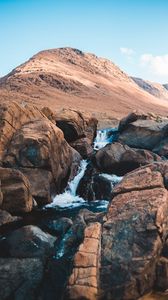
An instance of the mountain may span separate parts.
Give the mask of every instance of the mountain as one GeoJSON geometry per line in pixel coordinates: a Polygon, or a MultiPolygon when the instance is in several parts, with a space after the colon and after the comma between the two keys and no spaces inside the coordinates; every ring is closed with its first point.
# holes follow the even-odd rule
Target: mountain
{"type": "Polygon", "coordinates": [[[168,107],[166,99],[159,99],[154,95],[149,94],[147,91],[142,89],[136,82],[109,60],[100,58],[93,54],[85,53],[79,50],[71,48],[61,48],[57,49],[47,50],[38,53],[4,77],[0,79],[0,101],[9,101],[14,100],[25,103],[29,102],[41,106],[50,106],[55,111],[64,107],[67,108],[79,109],[85,112],[91,112],[97,117],[103,119],[107,118],[111,119],[121,117],[126,114],[135,109],[143,110],[143,111],[168,115],[168,107]]]}
{"type": "Polygon", "coordinates": [[[168,100],[168,84],[163,84],[163,85],[158,83],[147,81],[144,80],[140,78],[134,77],[132,77],[132,78],[139,87],[146,91],[150,94],[161,99],[163,99],[168,100]]]}

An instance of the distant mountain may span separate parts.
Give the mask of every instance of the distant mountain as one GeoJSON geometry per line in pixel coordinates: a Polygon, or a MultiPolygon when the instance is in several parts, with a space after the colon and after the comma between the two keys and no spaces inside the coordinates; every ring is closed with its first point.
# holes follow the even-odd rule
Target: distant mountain
{"type": "Polygon", "coordinates": [[[132,77],[132,78],[138,85],[138,86],[152,95],[161,99],[165,99],[168,100],[168,84],[161,84],[148,81],[146,81],[140,78],[132,77]]]}
{"type": "Polygon", "coordinates": [[[79,50],[71,48],[60,48],[57,49],[42,51],[35,55],[26,62],[19,66],[6,76],[0,79],[0,101],[7,101],[14,100],[25,103],[28,102],[41,106],[47,105],[56,110],[63,108],[72,108],[94,113],[97,117],[106,118],[120,117],[135,109],[139,109],[148,112],[155,112],[168,115],[168,106],[166,100],[158,99],[157,88],[153,89],[154,92],[149,94],[150,86],[144,89],[140,85],[136,80],[131,78],[110,61],[104,58],[100,58],[93,54],[85,53],[79,50]]]}

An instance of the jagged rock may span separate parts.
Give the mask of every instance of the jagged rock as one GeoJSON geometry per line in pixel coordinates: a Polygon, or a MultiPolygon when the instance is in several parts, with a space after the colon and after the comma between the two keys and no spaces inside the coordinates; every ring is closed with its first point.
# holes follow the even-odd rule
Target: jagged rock
{"type": "Polygon", "coordinates": [[[3,201],[1,205],[2,210],[6,210],[11,213],[17,213],[30,212],[32,209],[33,202],[32,200],[32,196],[30,190],[30,184],[27,178],[18,170],[6,168],[1,168],[0,166],[0,173],[1,187],[3,195],[3,201]]]}
{"type": "Polygon", "coordinates": [[[28,225],[14,231],[7,236],[4,242],[6,247],[8,251],[9,256],[19,258],[40,258],[44,259],[50,255],[52,254],[54,243],[56,239],[52,236],[44,232],[39,228],[35,226],[29,225],[28,225]]]}
{"type": "Polygon", "coordinates": [[[111,298],[109,299],[128,300],[137,299],[141,296],[150,291],[156,284],[156,270],[165,239],[168,233],[168,193],[164,186],[164,182],[160,172],[152,171],[148,166],[126,175],[119,185],[114,188],[114,197],[108,208],[107,221],[103,224],[102,241],[102,251],[100,275],[100,288],[101,294],[100,299],[111,298]]]}
{"type": "Polygon", "coordinates": [[[125,130],[123,130],[119,136],[119,142],[121,142],[131,147],[152,150],[160,143],[167,134],[168,126],[168,121],[164,120],[162,122],[158,122],[155,120],[140,120],[140,119],[136,121],[131,123],[128,123],[125,130]]]}
{"type": "Polygon", "coordinates": [[[89,225],[84,232],[84,238],[83,242],[80,246],[74,258],[73,267],[72,273],[69,279],[66,295],[65,295],[64,299],[85,299],[92,300],[97,299],[98,292],[99,276],[99,263],[100,263],[98,259],[100,255],[101,247],[101,224],[97,222],[89,225]]]}
{"type": "Polygon", "coordinates": [[[147,150],[139,149],[132,149],[126,145],[120,144],[122,143],[114,142],[116,143],[109,144],[103,148],[98,151],[95,156],[95,158],[96,164],[100,171],[107,173],[115,174],[121,176],[143,165],[145,165],[155,161],[161,161],[161,158],[157,155],[147,150]]]}
{"type": "Polygon", "coordinates": [[[38,258],[24,258],[20,259],[16,258],[0,258],[0,287],[1,285],[0,294],[0,299],[3,300],[9,299],[30,300],[36,300],[37,296],[36,292],[42,279],[44,270],[42,261],[38,258]]]}

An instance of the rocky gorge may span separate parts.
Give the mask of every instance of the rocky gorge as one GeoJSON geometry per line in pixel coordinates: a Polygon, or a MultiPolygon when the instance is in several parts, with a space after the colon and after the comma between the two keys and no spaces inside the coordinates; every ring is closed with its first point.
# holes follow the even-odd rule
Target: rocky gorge
{"type": "Polygon", "coordinates": [[[0,105],[0,262],[0,300],[37,300],[85,299],[92,300],[96,299],[129,300],[144,299],[145,295],[153,291],[163,293],[163,297],[168,297],[165,292],[168,288],[168,161],[168,118],[145,113],[133,112],[119,122],[118,127],[97,130],[98,120],[90,115],[85,115],[77,110],[64,109],[58,112],[54,112],[48,107],[38,108],[34,106],[12,102],[0,105]]]}

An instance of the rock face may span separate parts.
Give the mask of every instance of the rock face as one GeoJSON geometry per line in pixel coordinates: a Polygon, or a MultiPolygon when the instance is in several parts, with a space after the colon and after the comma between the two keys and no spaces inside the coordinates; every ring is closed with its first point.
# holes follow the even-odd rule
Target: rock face
{"type": "Polygon", "coordinates": [[[96,165],[100,171],[107,173],[115,174],[121,176],[137,168],[142,165],[145,165],[152,162],[157,161],[161,161],[161,158],[157,155],[149,151],[141,149],[132,149],[126,145],[120,144],[122,143],[114,142],[116,143],[109,144],[103,148],[98,151],[95,156],[96,165]]]}
{"type": "Polygon", "coordinates": [[[131,147],[151,150],[159,154],[159,155],[163,155],[167,156],[167,141],[168,123],[168,119],[156,119],[158,118],[150,119],[146,119],[148,118],[142,115],[138,116],[133,114],[124,119],[120,122],[119,129],[120,130],[119,141],[131,147]]]}
{"type": "Polygon", "coordinates": [[[67,293],[65,299],[83,299],[92,300],[97,299],[98,291],[99,269],[99,265],[100,263],[98,259],[100,257],[101,245],[101,224],[97,222],[89,225],[84,232],[84,241],[80,246],[74,258],[73,269],[72,273],[69,279],[67,290],[67,293]]]}
{"type": "Polygon", "coordinates": [[[16,259],[18,258],[0,258],[0,286],[4,288],[0,289],[0,300],[12,299],[29,300],[33,300],[37,299],[35,291],[38,287],[42,279],[44,268],[42,263],[40,259],[36,258],[16,259]]]}
{"type": "Polygon", "coordinates": [[[167,216],[168,210],[168,193],[163,184],[163,178],[160,172],[156,171],[152,171],[149,167],[144,167],[125,176],[123,180],[114,190],[114,197],[108,209],[107,220],[103,225],[102,240],[102,251],[100,275],[100,281],[101,299],[118,299],[126,300],[137,299],[144,294],[152,289],[157,279],[157,274],[156,270],[159,259],[168,231],[168,220],[167,216]]]}
{"type": "Polygon", "coordinates": [[[64,136],[66,140],[70,143],[72,147],[76,149],[82,156],[84,158],[88,157],[93,151],[92,147],[93,141],[96,135],[98,120],[90,116],[86,116],[78,111],[65,109],[56,115],[56,125],[64,132],[64,136]]]}
{"type": "Polygon", "coordinates": [[[9,107],[1,105],[0,110],[0,117],[2,120],[0,125],[2,134],[1,135],[1,142],[0,157],[4,166],[19,169],[27,176],[30,181],[30,185],[32,194],[40,204],[51,202],[51,194],[54,188],[55,192],[59,192],[64,186],[69,175],[72,162],[72,149],[68,144],[64,138],[62,131],[57,127],[40,111],[37,108],[28,106],[22,107],[15,103],[11,103],[9,107]]]}
{"type": "Polygon", "coordinates": [[[33,202],[32,200],[32,196],[30,190],[30,184],[27,178],[18,170],[6,168],[1,168],[0,166],[0,172],[1,188],[3,196],[3,200],[1,206],[1,208],[8,211],[9,212],[13,213],[17,213],[30,212],[32,209],[33,202]]]}

